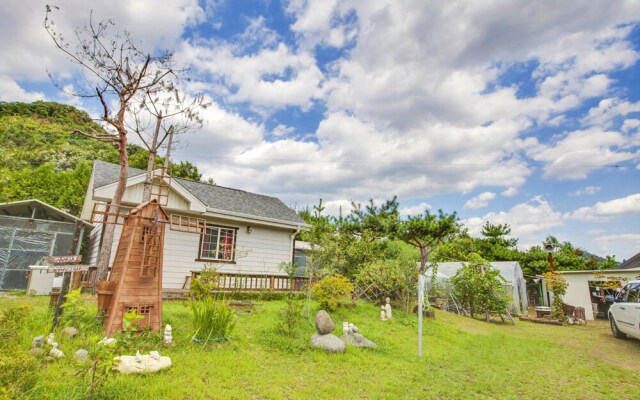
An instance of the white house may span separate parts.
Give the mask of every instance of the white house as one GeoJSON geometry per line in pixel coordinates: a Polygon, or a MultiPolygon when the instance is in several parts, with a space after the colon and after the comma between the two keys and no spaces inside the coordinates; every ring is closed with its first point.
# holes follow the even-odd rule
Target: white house
{"type": "MultiPolygon", "coordinates": [[[[163,289],[181,289],[190,271],[199,271],[207,263],[215,263],[220,272],[253,275],[284,275],[277,266],[282,262],[290,262],[294,259],[295,234],[308,226],[294,211],[277,198],[179,178],[173,178],[167,204],[163,207],[168,214],[178,214],[206,219],[206,234],[193,234],[166,229],[164,242],[163,289]]],[[[81,216],[85,220],[90,220],[95,202],[109,202],[113,197],[118,182],[119,166],[101,161],[95,161],[81,216]]],[[[130,167],[122,205],[135,206],[141,203],[145,171],[130,167]]],[[[91,233],[89,251],[91,265],[97,260],[103,225],[99,223],[91,233]]],[[[117,225],[110,264],[113,262],[121,228],[117,225]]]]}
{"type": "Polygon", "coordinates": [[[563,275],[568,285],[566,294],[563,297],[563,302],[577,307],[583,307],[585,310],[585,316],[587,320],[593,320],[598,316],[593,312],[600,312],[602,318],[608,317],[605,312],[606,304],[601,298],[603,293],[601,289],[603,283],[607,281],[614,281],[621,282],[620,278],[628,280],[636,279],[640,274],[640,252],[626,261],[619,265],[614,269],[600,271],[596,270],[578,271],[559,271],[558,273],[563,275]]]}

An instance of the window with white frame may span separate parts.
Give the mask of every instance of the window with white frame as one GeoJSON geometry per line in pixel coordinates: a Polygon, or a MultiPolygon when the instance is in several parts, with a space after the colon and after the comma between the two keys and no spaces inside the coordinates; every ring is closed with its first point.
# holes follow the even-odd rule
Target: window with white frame
{"type": "Polygon", "coordinates": [[[219,227],[215,226],[207,226],[202,237],[200,252],[200,259],[224,261],[233,261],[235,256],[234,252],[236,235],[236,229],[232,228],[219,227]]]}

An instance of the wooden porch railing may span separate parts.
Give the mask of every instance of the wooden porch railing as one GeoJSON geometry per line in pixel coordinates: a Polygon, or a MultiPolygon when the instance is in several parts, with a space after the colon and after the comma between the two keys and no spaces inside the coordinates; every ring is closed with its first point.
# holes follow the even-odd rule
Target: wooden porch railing
{"type": "MultiPolygon", "coordinates": [[[[304,277],[298,277],[290,278],[286,276],[272,275],[234,274],[236,273],[219,273],[218,280],[214,290],[223,291],[251,292],[258,291],[287,292],[290,291],[298,292],[306,289],[309,279],[304,277]]],[[[194,279],[199,277],[201,271],[191,271],[191,275],[186,277],[183,289],[188,290],[194,279]]]]}

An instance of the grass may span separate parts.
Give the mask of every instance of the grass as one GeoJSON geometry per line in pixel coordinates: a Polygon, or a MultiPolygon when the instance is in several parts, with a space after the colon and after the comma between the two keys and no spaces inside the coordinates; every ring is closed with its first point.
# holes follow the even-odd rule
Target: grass
{"type": "MultiPolygon", "coordinates": [[[[131,355],[138,347],[143,353],[157,347],[161,354],[171,357],[173,365],[169,370],[146,376],[112,375],[101,397],[113,399],[145,398],[198,399],[335,399],[342,398],[389,399],[640,399],[637,371],[640,367],[640,341],[618,340],[612,337],[605,323],[591,323],[586,327],[559,327],[520,322],[515,326],[482,322],[439,311],[435,320],[426,320],[424,341],[425,357],[417,358],[417,317],[394,310],[394,320],[379,321],[379,307],[361,303],[356,308],[341,309],[331,314],[340,332],[343,320],[355,323],[363,334],[378,344],[377,350],[350,348],[343,354],[328,354],[309,347],[308,341],[315,328],[305,319],[292,338],[280,334],[277,317],[284,307],[284,301],[260,302],[252,314],[240,315],[231,341],[203,346],[190,341],[193,332],[189,305],[179,302],[164,303],[164,322],[172,324],[175,346],[163,349],[159,338],[141,338],[128,344],[131,355]]],[[[59,344],[68,358],[43,365],[37,373],[37,382],[24,396],[36,399],[65,399],[84,398],[86,387],[81,376],[73,376],[77,370],[72,355],[80,345],[76,339],[59,344]]],[[[43,333],[46,300],[22,296],[0,298],[0,310],[11,305],[29,303],[35,310],[20,335],[26,352],[32,338],[43,333]]]]}

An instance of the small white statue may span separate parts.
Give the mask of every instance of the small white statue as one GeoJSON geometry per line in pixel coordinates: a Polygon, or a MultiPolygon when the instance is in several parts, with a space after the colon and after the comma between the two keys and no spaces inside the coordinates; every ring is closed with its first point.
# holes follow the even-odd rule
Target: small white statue
{"type": "Polygon", "coordinates": [[[171,325],[167,324],[165,327],[164,334],[164,343],[167,344],[172,344],[172,329],[171,325]]]}
{"type": "Polygon", "coordinates": [[[149,354],[152,359],[156,360],[160,360],[161,357],[158,351],[151,351],[149,354]]]}
{"type": "Polygon", "coordinates": [[[349,326],[349,333],[352,334],[357,334],[359,330],[357,326],[356,326],[352,323],[350,323],[349,326]]]}
{"type": "Polygon", "coordinates": [[[60,350],[58,348],[58,343],[54,342],[52,344],[53,347],[50,351],[49,355],[53,357],[59,358],[63,358],[64,357],[64,353],[60,350]]]}
{"type": "Polygon", "coordinates": [[[98,344],[103,345],[111,345],[116,343],[118,339],[105,337],[103,339],[98,342],[98,344]]]}
{"type": "Polygon", "coordinates": [[[392,311],[390,303],[390,298],[387,297],[385,300],[386,301],[386,305],[384,306],[384,310],[386,315],[386,319],[392,319],[392,311]]]}
{"type": "Polygon", "coordinates": [[[142,356],[139,351],[137,351],[135,357],[135,361],[139,363],[142,361],[142,356]]]}
{"type": "Polygon", "coordinates": [[[47,340],[47,344],[52,345],[53,345],[54,341],[55,341],[54,338],[54,334],[52,333],[51,332],[48,336],[47,340]]]}
{"type": "Polygon", "coordinates": [[[343,324],[343,335],[347,335],[349,332],[349,323],[346,321],[344,321],[343,324]]]}
{"type": "Polygon", "coordinates": [[[380,315],[382,321],[385,321],[386,320],[386,316],[385,307],[383,306],[381,306],[381,310],[380,315]]]}

